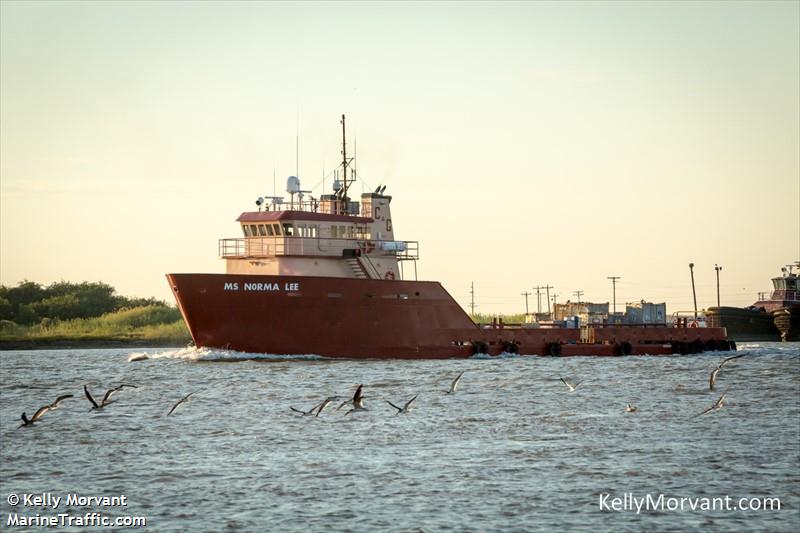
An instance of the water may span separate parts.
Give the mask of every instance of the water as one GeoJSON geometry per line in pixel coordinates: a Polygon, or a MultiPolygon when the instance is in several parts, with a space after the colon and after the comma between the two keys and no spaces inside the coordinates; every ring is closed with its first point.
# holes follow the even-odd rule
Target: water
{"type": "Polygon", "coordinates": [[[134,351],[121,349],[0,352],[0,435],[2,439],[0,529],[6,529],[9,512],[22,516],[99,513],[105,516],[145,516],[150,531],[370,531],[681,530],[690,528],[794,530],[800,523],[800,344],[764,343],[739,347],[747,356],[728,363],[718,378],[717,391],[707,391],[708,374],[725,355],[607,358],[516,357],[441,361],[362,361],[242,359],[243,354],[205,350],[143,350],[154,359],[128,363],[134,351]],[[780,497],[781,511],[682,510],[600,511],[600,497],[608,492],[612,498],[631,493],[636,497],[750,497],[780,497]],[[9,505],[6,498],[11,494],[37,493],[127,496],[127,507],[75,506],[53,510],[9,505]],[[308,409],[330,394],[349,395],[363,382],[368,411],[348,415],[330,408],[318,418],[297,416],[289,407],[308,409]],[[92,413],[81,389],[86,382],[96,397],[122,381],[139,387],[118,392],[112,405],[92,413]],[[63,393],[75,394],[60,410],[47,413],[34,427],[17,429],[20,412],[31,414],[63,393]],[[415,411],[397,416],[384,399],[400,405],[418,393],[415,411]],[[723,409],[693,419],[725,392],[727,396],[723,409]],[[170,417],[165,416],[175,401],[192,391],[200,391],[170,417]],[[466,370],[456,395],[442,394],[460,370],[466,370]],[[583,382],[573,394],[558,379],[583,382]],[[638,407],[637,413],[624,413],[628,402],[638,407]]]}

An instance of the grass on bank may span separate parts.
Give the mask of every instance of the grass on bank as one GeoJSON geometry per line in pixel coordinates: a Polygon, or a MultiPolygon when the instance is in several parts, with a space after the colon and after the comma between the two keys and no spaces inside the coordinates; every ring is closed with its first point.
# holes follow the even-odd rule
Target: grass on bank
{"type": "Polygon", "coordinates": [[[132,341],[175,344],[179,345],[188,343],[191,339],[178,310],[171,307],[152,305],[120,310],[92,318],[64,320],[42,319],[39,324],[28,326],[21,325],[5,320],[0,322],[0,341],[56,341],[60,340],[79,341],[85,340],[132,341]]]}
{"type": "Polygon", "coordinates": [[[475,324],[488,324],[492,323],[493,318],[496,319],[501,318],[505,324],[520,324],[525,323],[525,313],[513,314],[490,314],[476,313],[469,316],[475,324]]]}

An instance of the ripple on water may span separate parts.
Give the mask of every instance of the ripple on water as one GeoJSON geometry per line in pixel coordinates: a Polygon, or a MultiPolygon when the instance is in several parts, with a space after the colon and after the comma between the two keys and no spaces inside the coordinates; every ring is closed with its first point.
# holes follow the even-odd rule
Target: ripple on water
{"type": "MultiPolygon", "coordinates": [[[[787,420],[799,419],[800,346],[760,343],[739,346],[749,355],[725,366],[718,379],[718,391],[707,391],[708,375],[722,357],[542,358],[514,356],[453,361],[339,361],[310,356],[292,358],[204,349],[87,350],[4,352],[1,359],[0,403],[3,491],[128,495],[130,514],[146,514],[158,530],[239,531],[287,530],[476,531],[601,528],[622,531],[702,528],[792,530],[800,508],[798,432],[787,420]],[[602,513],[596,503],[603,492],[619,496],[626,493],[697,497],[764,495],[781,497],[787,511],[750,513],[690,512],[602,513]],[[329,407],[320,417],[297,417],[288,406],[307,408],[334,394],[348,399],[362,382],[369,411],[348,415],[329,407]],[[105,410],[90,413],[81,386],[102,390],[122,382],[136,383],[140,388],[122,390],[105,410]],[[17,431],[19,412],[33,410],[67,391],[77,396],[30,428],[17,431]],[[386,401],[399,402],[418,396],[413,412],[398,416],[386,401]],[[728,394],[724,409],[694,419],[724,392],[728,394]],[[172,404],[193,390],[197,394],[170,417],[165,416],[172,404]],[[443,394],[461,370],[464,374],[457,394],[443,394]],[[569,393],[558,378],[584,382],[575,393],[569,393]],[[633,414],[623,412],[628,402],[640,408],[633,414]]],[[[11,509],[0,499],[0,513],[11,509]]]]}

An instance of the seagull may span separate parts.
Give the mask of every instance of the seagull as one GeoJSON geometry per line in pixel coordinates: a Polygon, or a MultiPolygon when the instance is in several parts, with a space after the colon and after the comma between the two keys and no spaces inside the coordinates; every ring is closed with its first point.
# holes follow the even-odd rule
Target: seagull
{"type": "Polygon", "coordinates": [[[314,414],[317,418],[325,408],[332,402],[339,399],[339,396],[330,396],[325,399],[321,404],[316,405],[307,411],[304,411],[290,406],[290,409],[295,412],[299,413],[305,416],[314,414]]]}
{"type": "Polygon", "coordinates": [[[197,391],[190,393],[175,403],[168,413],[167,416],[171,415],[175,410],[176,408],[185,402],[187,402],[191,396],[197,392],[197,391]]]}
{"type": "Polygon", "coordinates": [[[457,389],[461,379],[464,373],[464,371],[462,371],[452,382],[450,387],[448,391],[445,391],[446,394],[450,394],[455,393],[457,389]]]}
{"type": "Polygon", "coordinates": [[[38,421],[46,412],[50,410],[50,406],[43,406],[35,412],[32,418],[28,419],[25,412],[23,412],[20,418],[22,420],[22,424],[18,427],[28,426],[32,426],[34,422],[38,421]]]}
{"type": "Polygon", "coordinates": [[[396,414],[406,413],[410,412],[411,406],[418,396],[416,395],[401,408],[386,399],[387,403],[398,410],[396,414]]]}
{"type": "Polygon", "coordinates": [[[42,407],[35,412],[31,419],[28,419],[25,412],[23,412],[20,418],[23,423],[18,427],[30,426],[37,421],[47,412],[53,410],[57,410],[62,402],[66,399],[73,397],[72,394],[58,396],[55,401],[48,405],[42,407]]]}
{"type": "Polygon", "coordinates": [[[723,393],[721,397],[715,402],[715,404],[710,407],[697,415],[695,416],[699,416],[707,413],[714,410],[719,410],[724,404],[724,398],[726,397],[726,393],[723,393]]]}
{"type": "Polygon", "coordinates": [[[363,399],[362,390],[363,384],[360,384],[357,389],[352,399],[345,402],[338,407],[340,408],[347,403],[352,402],[354,407],[348,411],[345,416],[355,411],[362,410],[366,410],[363,404],[363,399]]]}
{"type": "Polygon", "coordinates": [[[568,382],[563,378],[559,378],[568,388],[570,392],[574,392],[582,382],[579,382],[574,385],[573,385],[568,382]]]}
{"type": "Polygon", "coordinates": [[[747,354],[743,353],[741,354],[724,359],[711,373],[709,379],[709,390],[714,390],[716,382],[717,377],[723,366],[728,362],[734,359],[742,357],[747,354]]]}
{"type": "Polygon", "coordinates": [[[632,413],[637,411],[637,407],[633,406],[629,403],[628,403],[625,411],[628,413],[632,413]]]}
{"type": "Polygon", "coordinates": [[[138,388],[134,385],[122,384],[117,387],[108,390],[99,405],[92,396],[89,391],[86,385],[84,385],[84,391],[87,398],[93,405],[92,410],[100,409],[108,405],[113,402],[110,399],[112,395],[123,388],[127,387],[138,388]]]}

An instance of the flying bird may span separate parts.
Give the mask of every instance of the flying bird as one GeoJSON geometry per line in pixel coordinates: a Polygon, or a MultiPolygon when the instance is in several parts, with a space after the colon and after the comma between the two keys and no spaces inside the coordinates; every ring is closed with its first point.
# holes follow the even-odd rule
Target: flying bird
{"type": "Polygon", "coordinates": [[[465,371],[462,371],[452,382],[448,391],[445,391],[446,394],[450,394],[455,393],[457,389],[461,379],[465,371]]]}
{"type": "Polygon", "coordinates": [[[25,412],[23,412],[20,418],[22,420],[22,424],[18,427],[28,426],[32,426],[34,422],[38,421],[46,412],[50,410],[50,406],[43,406],[35,412],[32,418],[28,419],[25,412]]]}
{"type": "Polygon", "coordinates": [[[344,405],[348,403],[352,402],[353,408],[348,411],[345,416],[355,411],[362,410],[366,410],[363,403],[363,396],[362,392],[363,384],[360,384],[357,389],[352,399],[345,402],[339,406],[338,410],[344,405]]]}
{"type": "MultiPolygon", "coordinates": [[[[334,401],[339,399],[339,396],[331,396],[326,398],[323,402],[314,406],[310,409],[306,411],[301,410],[290,406],[290,409],[295,412],[299,413],[304,416],[313,415],[317,418],[321,413],[328,405],[334,401]]],[[[349,402],[350,400],[344,404],[349,402]]]]}
{"type": "Polygon", "coordinates": [[[23,412],[20,418],[23,423],[18,427],[30,426],[37,421],[47,412],[53,410],[57,410],[62,402],[67,399],[74,396],[71,394],[58,396],[55,401],[48,405],[39,408],[34,414],[31,419],[28,419],[25,412],[23,412]]]}
{"type": "Polygon", "coordinates": [[[190,397],[196,393],[197,391],[190,393],[175,403],[168,413],[167,416],[171,415],[176,409],[178,407],[182,404],[188,401],[190,397]]]}
{"type": "Polygon", "coordinates": [[[718,410],[723,407],[724,403],[724,400],[726,396],[726,393],[723,393],[721,397],[710,407],[697,415],[695,416],[700,416],[714,410],[718,410]]]}
{"type": "Polygon", "coordinates": [[[410,412],[412,403],[416,400],[417,396],[416,395],[405,404],[402,408],[398,406],[387,400],[386,400],[389,404],[397,410],[397,414],[406,413],[410,412]]]}
{"type": "Polygon", "coordinates": [[[717,378],[719,373],[725,364],[730,361],[744,356],[747,354],[743,353],[741,354],[724,359],[711,373],[709,379],[709,390],[714,390],[716,383],[717,378]]]}
{"type": "Polygon", "coordinates": [[[88,387],[84,384],[84,391],[85,395],[92,405],[92,410],[101,409],[113,402],[110,399],[112,395],[126,387],[137,388],[136,386],[127,384],[122,384],[117,387],[108,390],[99,405],[92,396],[88,389],[88,387]]]}
{"type": "Polygon", "coordinates": [[[574,386],[563,378],[560,378],[561,382],[568,387],[569,391],[570,392],[574,392],[582,382],[577,382],[574,386]]]}

